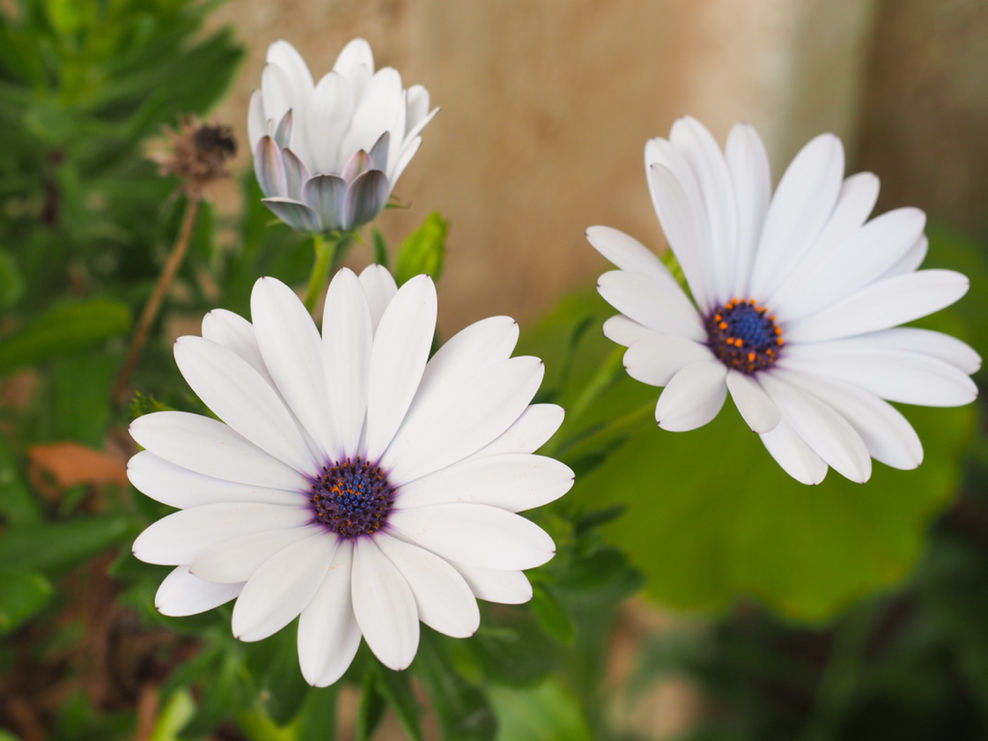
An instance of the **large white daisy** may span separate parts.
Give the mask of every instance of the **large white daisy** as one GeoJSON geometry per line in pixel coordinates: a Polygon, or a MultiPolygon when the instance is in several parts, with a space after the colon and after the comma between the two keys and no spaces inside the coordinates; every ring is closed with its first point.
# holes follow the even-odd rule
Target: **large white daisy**
{"type": "Polygon", "coordinates": [[[258,182],[265,195],[264,203],[280,218],[297,229],[312,232],[354,229],[373,220],[384,207],[395,184],[421,144],[420,133],[439,109],[430,110],[429,92],[419,84],[403,90],[400,72],[388,66],[375,72],[371,48],[364,38],[351,40],[340,53],[332,70],[315,83],[304,59],[291,44],[280,39],[269,47],[260,89],[253,92],[248,113],[248,134],[258,182]]]}
{"type": "Polygon", "coordinates": [[[878,177],[868,172],[844,178],[844,155],[840,139],[828,133],[811,140],[792,161],[772,196],[769,166],[764,146],[752,126],[735,124],[723,154],[706,128],[691,117],[674,123],[669,139],[651,139],[644,148],[647,178],[655,210],[692,293],[692,301],[653,253],[629,236],[608,227],[592,226],[586,234],[592,245],[620,269],[600,276],[598,292],[622,314],[604,323],[605,336],[626,347],[625,368],[634,379],[664,388],[654,414],[660,427],[674,431],[692,430],[711,421],[723,406],[728,390],[741,415],[785,471],[803,483],[820,483],[830,466],[849,479],[863,483],[871,476],[871,457],[900,470],[919,466],[923,453],[918,436],[902,414],[884,400],[926,406],[956,406],[974,401],[978,390],[968,375],[980,369],[980,357],[965,343],[939,332],[898,326],[953,304],[969,289],[966,276],[947,270],[917,270],[926,255],[925,215],[916,208],[899,208],[867,221],[879,193],[878,177]]]}
{"type": "Polygon", "coordinates": [[[131,436],[146,449],[132,458],[127,469],[133,484],[148,496],[181,510],[151,525],[134,542],[134,554],[145,562],[176,566],[159,588],[155,602],[162,614],[192,615],[237,598],[231,623],[234,635],[243,641],[263,640],[299,616],[298,651],[303,676],[315,686],[336,682],[350,664],[362,636],[382,663],[396,670],[407,667],[417,651],[420,621],[445,634],[465,638],[479,627],[477,599],[520,604],[533,595],[523,570],[546,563],[554,553],[554,543],[542,529],[517,513],[557,499],[572,486],[573,471],[553,459],[531,454],[557,430],[564,412],[556,405],[530,403],[543,378],[543,363],[535,357],[510,357],[518,337],[518,325],[509,317],[493,317],[464,328],[429,359],[437,312],[435,287],[427,275],[412,279],[399,290],[385,268],[371,265],[359,278],[344,268],[330,283],[321,335],[294,292],[276,279],[262,278],[255,285],[251,302],[252,323],[225,310],[212,311],[203,321],[203,337],[182,337],[175,344],[176,363],[193,390],[222,421],[178,411],[144,415],[131,424],[131,436]]]}

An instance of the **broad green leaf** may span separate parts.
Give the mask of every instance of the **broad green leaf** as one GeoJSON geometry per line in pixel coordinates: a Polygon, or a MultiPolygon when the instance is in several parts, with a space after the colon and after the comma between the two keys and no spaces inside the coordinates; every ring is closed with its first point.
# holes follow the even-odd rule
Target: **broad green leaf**
{"type": "Polygon", "coordinates": [[[115,515],[80,518],[60,523],[28,524],[9,528],[0,535],[0,564],[23,567],[46,572],[57,572],[81,563],[96,554],[120,542],[135,527],[129,518],[115,515]]]}
{"type": "Polygon", "coordinates": [[[108,300],[93,300],[87,302],[55,307],[14,335],[0,339],[0,373],[6,373],[23,366],[34,364],[55,357],[67,355],[111,337],[125,333],[130,326],[131,318],[129,310],[122,304],[108,300]]]}
{"type": "Polygon", "coordinates": [[[489,680],[502,684],[525,685],[535,682],[548,674],[553,668],[555,654],[559,647],[544,633],[530,610],[526,607],[498,606],[482,613],[481,627],[474,636],[463,644],[489,680]]]}
{"type": "Polygon", "coordinates": [[[29,569],[0,568],[0,634],[10,633],[25,621],[42,610],[53,593],[52,585],[44,575],[29,569]]]}
{"type": "Polygon", "coordinates": [[[577,700],[554,679],[549,679],[534,688],[512,688],[493,686],[489,691],[498,721],[497,741],[593,741],[592,733],[577,700]]]}
{"type": "Polygon", "coordinates": [[[434,212],[426,220],[420,228],[408,236],[402,243],[396,255],[394,272],[397,283],[401,285],[418,274],[428,274],[437,282],[441,276],[444,268],[445,254],[445,243],[448,226],[438,212],[434,212]]]}
{"type": "Polygon", "coordinates": [[[179,734],[180,739],[198,739],[213,732],[224,720],[233,716],[238,708],[239,677],[241,666],[241,659],[232,652],[227,652],[220,661],[218,670],[212,681],[201,684],[202,697],[196,712],[182,728],[179,734]]]}
{"type": "MultiPolygon", "coordinates": [[[[567,498],[589,509],[626,504],[628,513],[603,529],[610,539],[628,552],[647,577],[646,594],[667,606],[684,610],[722,610],[739,594],[755,595],[790,618],[814,621],[827,619],[856,598],[896,584],[907,575],[918,557],[928,521],[953,495],[959,478],[960,462],[971,439],[977,412],[971,407],[952,409],[903,408],[925,444],[925,461],[916,471],[896,471],[876,462],[871,480],[866,485],[853,484],[831,470],[823,484],[812,488],[797,483],[782,471],[728,401],[717,420],[696,431],[679,433],[664,432],[648,420],[632,429],[626,443],[612,452],[598,468],[579,478],[567,498]]],[[[596,324],[576,354],[570,383],[560,390],[558,402],[569,408],[611,352],[598,324],[615,312],[589,291],[567,300],[520,343],[519,352],[538,355],[546,361],[547,384],[558,383],[558,370],[571,330],[592,315],[596,324]]],[[[660,390],[623,377],[594,400],[580,420],[568,420],[568,433],[599,426],[654,405],[660,390]]],[[[950,309],[936,316],[941,321],[964,321],[950,309]]]]}

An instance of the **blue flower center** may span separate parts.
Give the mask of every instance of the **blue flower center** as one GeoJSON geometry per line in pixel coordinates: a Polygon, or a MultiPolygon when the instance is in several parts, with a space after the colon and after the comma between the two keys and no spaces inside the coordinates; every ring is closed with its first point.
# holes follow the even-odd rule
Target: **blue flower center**
{"type": "Polygon", "coordinates": [[[362,535],[371,535],[383,527],[392,508],[395,492],[380,469],[358,457],[322,469],[322,475],[313,481],[311,490],[310,503],[317,521],[344,538],[354,539],[362,535]]]}
{"type": "Polygon", "coordinates": [[[709,346],[717,358],[728,367],[749,375],[768,368],[776,361],[784,344],[781,328],[775,323],[775,315],[770,315],[766,307],[758,305],[754,299],[733,299],[722,306],[715,307],[706,318],[705,323],[709,346]]]}

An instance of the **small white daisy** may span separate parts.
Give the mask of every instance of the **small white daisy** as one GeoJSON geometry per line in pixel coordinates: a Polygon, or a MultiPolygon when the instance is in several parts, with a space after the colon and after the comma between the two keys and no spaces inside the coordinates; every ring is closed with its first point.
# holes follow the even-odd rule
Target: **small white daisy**
{"type": "Polygon", "coordinates": [[[724,154],[702,123],[683,117],[673,125],[669,139],[651,139],[644,148],[647,178],[655,210],[692,293],[692,302],[656,256],[633,238],[609,227],[595,226],[586,231],[589,242],[620,269],[600,276],[598,292],[622,314],[605,322],[604,335],[628,348],[623,360],[630,376],[645,383],[665,387],[655,408],[658,425],[670,431],[693,430],[713,420],[730,392],[741,415],[786,472],[803,483],[820,483],[830,466],[849,479],[863,483],[871,476],[871,458],[900,469],[913,469],[922,462],[922,444],[906,419],[885,400],[923,406],[956,406],[973,402],[978,392],[969,375],[980,369],[980,357],[962,341],[938,332],[896,326],[942,309],[961,298],[969,287],[966,276],[947,270],[917,270],[926,255],[925,214],[914,208],[900,208],[867,221],[878,196],[878,177],[868,172],[844,178],[844,155],[840,139],[828,133],[811,140],[795,158],[772,196],[769,166],[764,146],[752,127],[738,123],[731,131],[724,154]]]}
{"type": "Polygon", "coordinates": [[[248,113],[248,134],[258,182],[266,197],[263,202],[280,218],[297,229],[314,233],[354,229],[373,220],[385,206],[395,184],[421,144],[421,132],[439,109],[430,109],[429,91],[419,84],[403,90],[400,72],[388,66],[375,72],[371,48],[363,38],[350,41],[339,54],[332,70],[315,83],[304,59],[292,45],[280,39],[269,47],[260,89],[253,92],[248,113]]]}
{"type": "Polygon", "coordinates": [[[381,662],[397,671],[410,665],[419,644],[419,621],[456,638],[472,635],[480,623],[476,598],[503,603],[527,602],[533,592],[522,570],[542,565],[554,555],[554,542],[542,529],[516,513],[554,501],[572,487],[573,471],[555,460],[533,454],[559,427],[564,411],[556,405],[530,403],[543,378],[543,363],[535,357],[510,357],[518,337],[518,325],[509,317],[493,317],[466,327],[429,359],[437,312],[435,287],[429,276],[414,277],[399,290],[385,268],[372,265],[358,277],[344,268],[331,283],[325,304],[322,337],[294,292],[272,277],[257,281],[250,301],[253,324],[225,310],[212,311],[203,321],[203,337],[181,337],[175,344],[176,363],[193,390],[222,421],[184,412],[160,412],[137,418],[129,430],[144,450],[132,458],[127,469],[132,483],[148,496],[181,510],[151,525],[134,541],[134,555],[145,562],[177,566],[157,590],[156,606],[163,614],[181,616],[205,611],[236,597],[231,630],[240,640],[257,642],[299,617],[298,648],[302,673],[309,683],[323,687],[336,681],[350,665],[362,635],[381,662]]]}

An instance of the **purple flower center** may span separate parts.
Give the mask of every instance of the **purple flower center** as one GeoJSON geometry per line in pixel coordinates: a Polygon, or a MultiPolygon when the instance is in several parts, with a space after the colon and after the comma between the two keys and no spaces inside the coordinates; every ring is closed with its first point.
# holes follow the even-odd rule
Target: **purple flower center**
{"type": "Polygon", "coordinates": [[[733,299],[722,306],[715,307],[706,318],[705,323],[709,346],[717,358],[728,367],[749,375],[768,368],[776,361],[784,344],[781,328],[775,323],[775,315],[770,315],[766,307],[758,305],[754,299],[733,299]]]}
{"type": "Polygon", "coordinates": [[[395,492],[384,474],[378,467],[358,458],[337,463],[331,467],[323,467],[321,476],[312,482],[310,502],[316,521],[345,538],[354,539],[362,535],[371,535],[383,527],[392,508],[395,492]]]}

